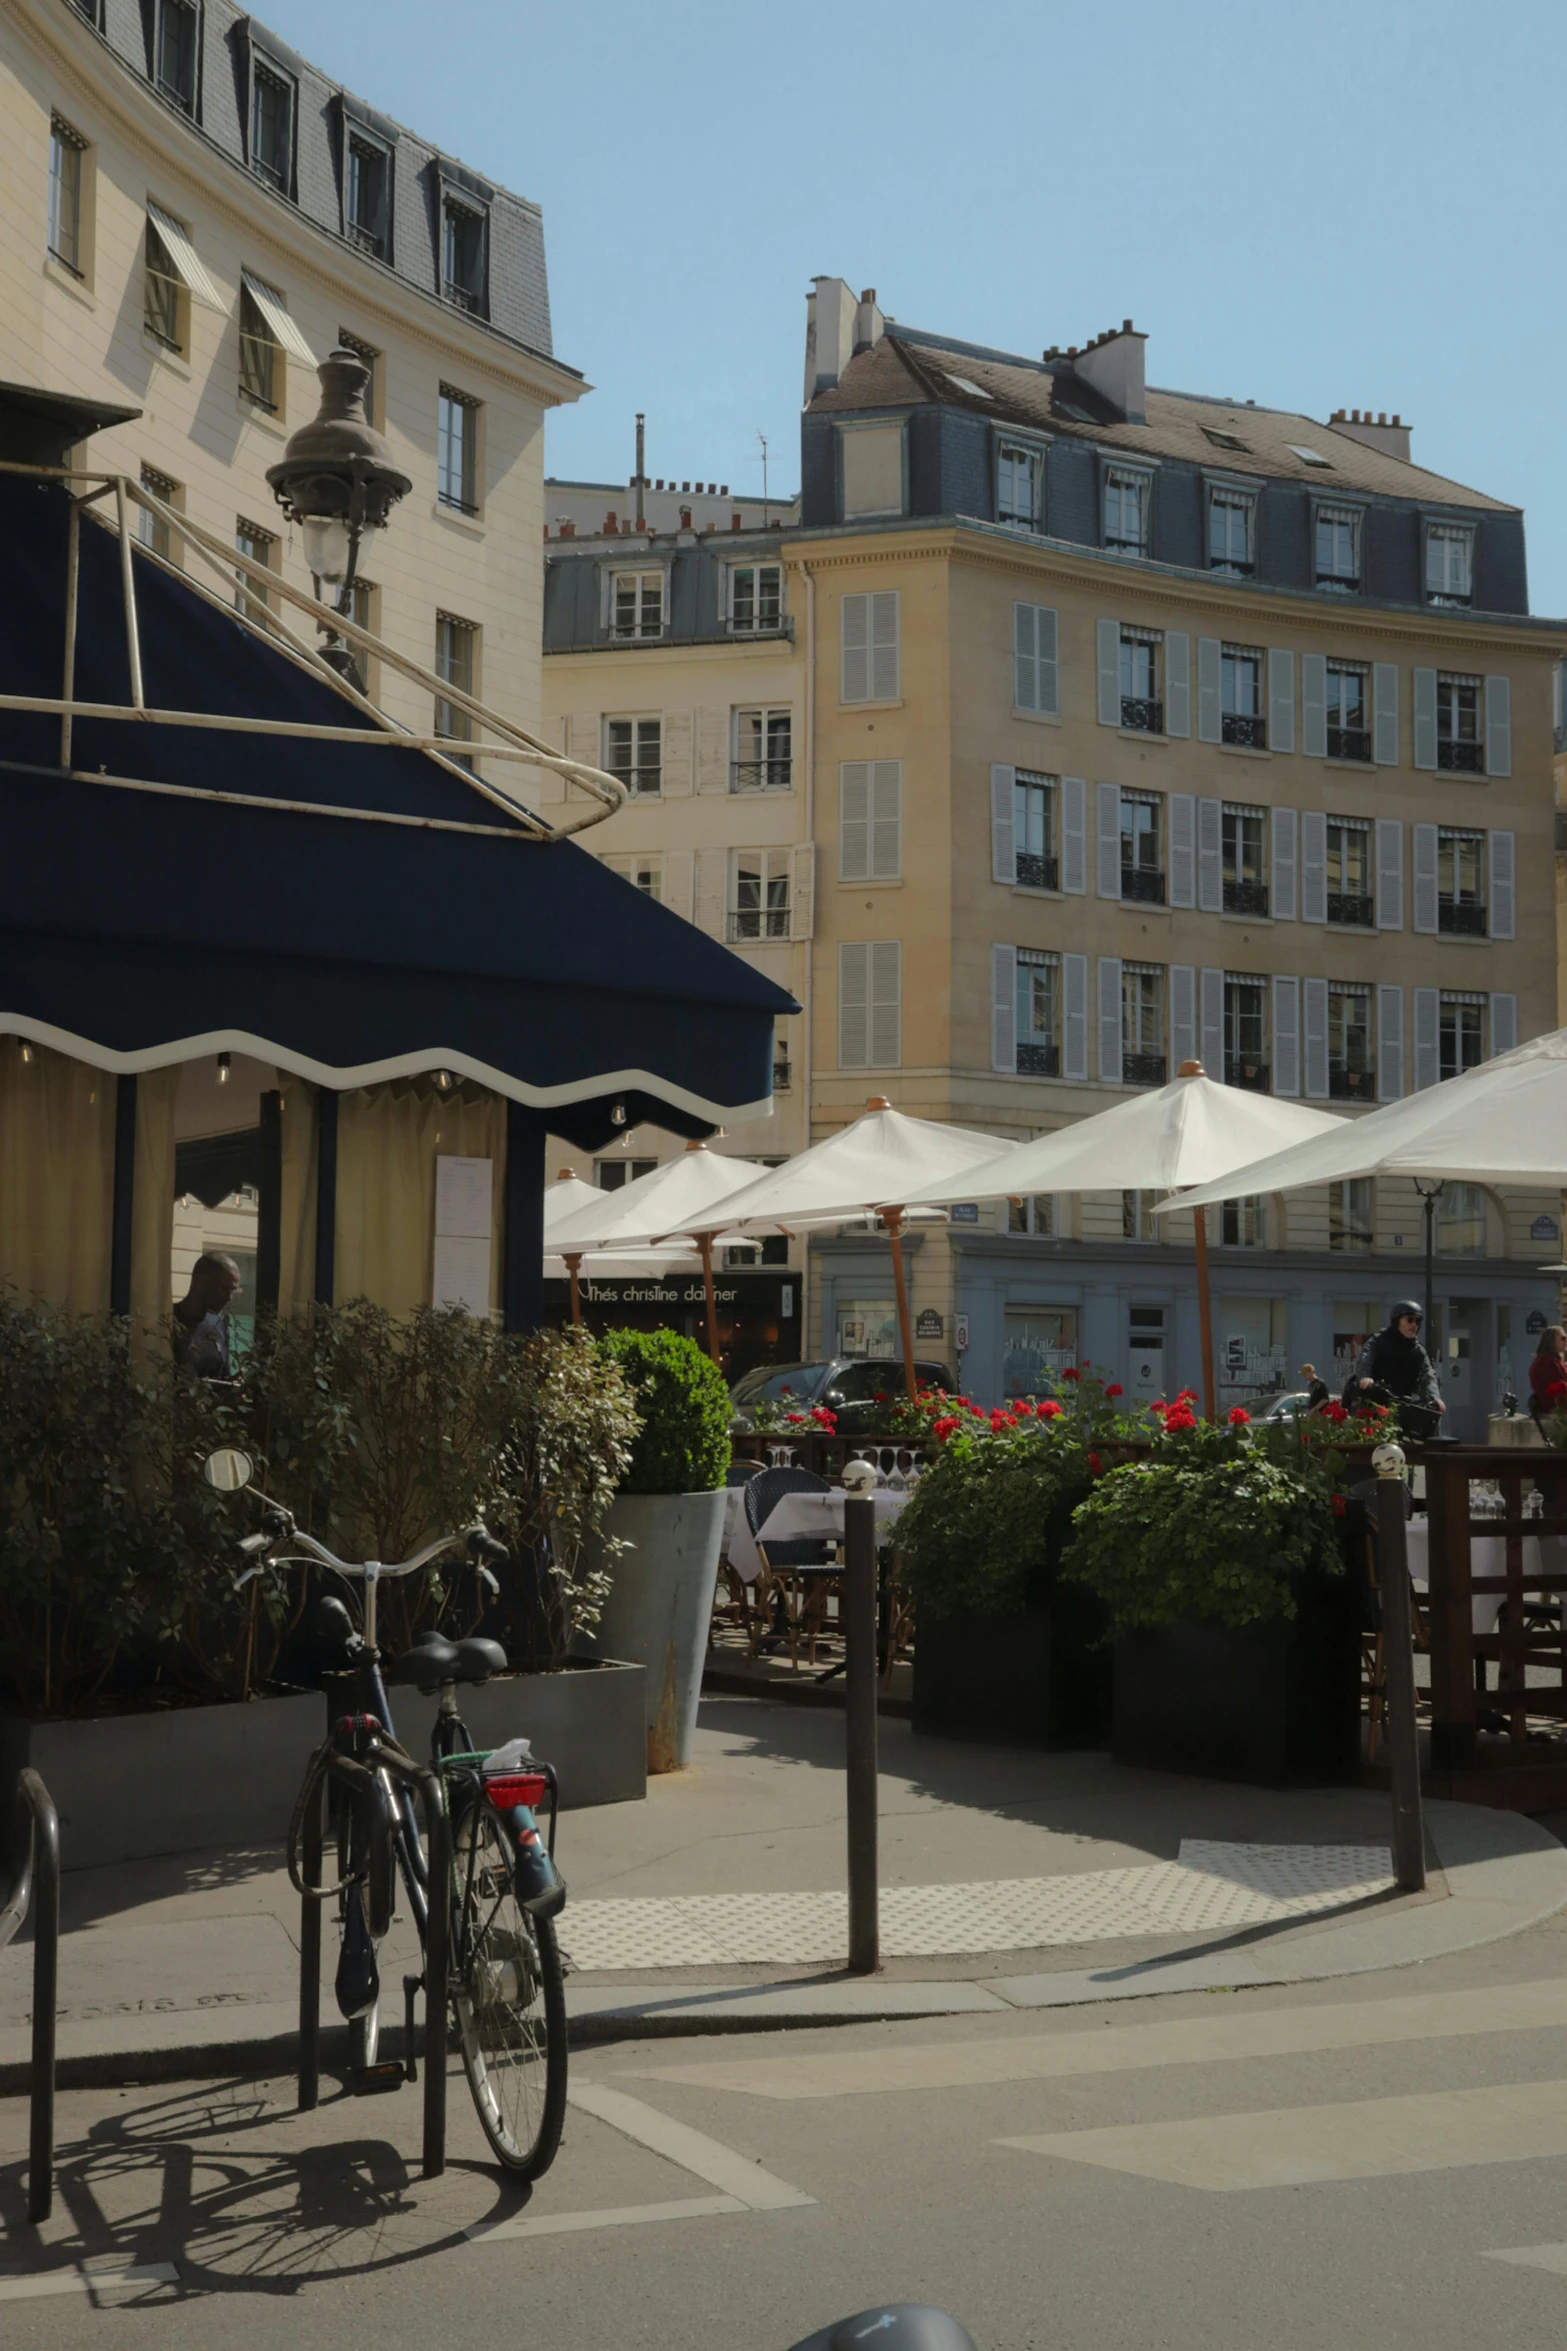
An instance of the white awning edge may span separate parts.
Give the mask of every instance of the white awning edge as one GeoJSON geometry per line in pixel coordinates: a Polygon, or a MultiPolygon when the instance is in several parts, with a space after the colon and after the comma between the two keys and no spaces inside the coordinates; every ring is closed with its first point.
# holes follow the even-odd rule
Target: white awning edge
{"type": "Polygon", "coordinates": [[[148,216],[167,250],[172,266],[196,301],[225,316],[229,306],[222,298],[197,253],[187,231],[149,198],[147,205],[148,216]]]}
{"type": "Polygon", "coordinates": [[[248,271],[242,271],[243,285],[261,311],[276,340],[289,353],[313,369],[320,365],[312,349],[276,292],[257,279],[248,271]]]}

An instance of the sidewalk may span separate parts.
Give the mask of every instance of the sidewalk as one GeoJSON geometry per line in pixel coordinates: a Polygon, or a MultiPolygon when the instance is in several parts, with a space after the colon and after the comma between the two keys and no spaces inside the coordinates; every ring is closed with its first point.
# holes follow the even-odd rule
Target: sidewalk
{"type": "MultiPolygon", "coordinates": [[[[1388,1887],[1388,1798],[1363,1790],[1271,1791],[1115,1769],[1103,1755],[1042,1755],[915,1738],[904,1722],[882,1721],[881,1871],[885,1967],[873,1980],[844,1975],[842,1716],[736,1696],[705,1701],[694,1769],[651,1782],[647,1801],[566,1816],[558,1851],[571,1896],[559,1928],[573,1967],[567,1997],[578,2036],[597,2038],[1047,2006],[1160,1991],[1298,1981],[1407,1964],[1515,1933],[1567,1905],[1567,1850],[1543,1827],[1518,1815],[1449,1803],[1427,1806],[1432,1879],[1424,1896],[1395,1898],[1388,1887]]],[[[277,1851],[230,1850],[68,1873],[63,1892],[59,2040],[62,2080],[87,2084],[291,2065],[297,2016],[299,1906],[277,1851]]],[[[0,2093],[25,2083],[32,1951],[24,1942],[0,1956],[0,2093]]],[[[416,1955],[406,1922],[398,1922],[382,1960],[388,2023],[400,2021],[401,1977],[416,1955]]],[[[327,1925],[323,2016],[331,2033],[336,1937],[327,1925]]]]}

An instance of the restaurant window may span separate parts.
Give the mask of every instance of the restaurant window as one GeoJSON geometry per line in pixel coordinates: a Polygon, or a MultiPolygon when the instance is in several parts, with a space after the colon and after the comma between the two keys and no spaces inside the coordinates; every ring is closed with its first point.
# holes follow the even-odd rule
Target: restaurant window
{"type": "Polygon", "coordinates": [[[1076,1308],[1020,1305],[1004,1308],[1003,1353],[1003,1387],[1007,1398],[1053,1393],[1064,1371],[1076,1365],[1078,1358],[1078,1321],[1076,1308]]]}
{"type": "Polygon", "coordinates": [[[1016,954],[1016,1073],[1055,1077],[1060,1075],[1060,955],[1055,952],[1018,948],[1016,954]]]}

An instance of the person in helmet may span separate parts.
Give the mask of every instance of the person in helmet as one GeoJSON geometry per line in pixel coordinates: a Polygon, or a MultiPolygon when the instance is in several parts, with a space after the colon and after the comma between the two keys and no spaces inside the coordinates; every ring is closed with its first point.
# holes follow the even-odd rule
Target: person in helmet
{"type": "Polygon", "coordinates": [[[1374,1389],[1383,1388],[1399,1401],[1423,1405],[1441,1415],[1447,1410],[1438,1388],[1435,1372],[1420,1338],[1423,1316],[1419,1303],[1407,1299],[1393,1306],[1387,1326],[1369,1340],[1355,1365],[1342,1400],[1352,1410],[1374,1389]]]}

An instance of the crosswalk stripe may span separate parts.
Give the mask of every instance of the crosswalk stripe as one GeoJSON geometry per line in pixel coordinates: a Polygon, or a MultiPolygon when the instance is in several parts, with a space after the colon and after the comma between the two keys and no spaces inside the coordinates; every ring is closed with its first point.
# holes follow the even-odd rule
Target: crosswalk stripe
{"type": "Polygon", "coordinates": [[[18,2277],[0,2278],[0,2301],[46,2298],[80,2294],[100,2297],[136,2291],[147,2287],[178,2283],[178,2270],[172,2262],[137,2264],[107,2255],[72,2267],[18,2277]]]}
{"type": "Polygon", "coordinates": [[[1151,2023],[840,2052],[832,2051],[638,2069],[621,2077],[663,2080],[778,2099],[822,2099],[905,2090],[921,2091],[1117,2072],[1141,2068],[1279,2056],[1443,2038],[1567,2027],[1567,1979],[1546,1979],[1451,1993],[1413,1994],[1379,2000],[1178,2016],[1151,2023]]]}
{"type": "Polygon", "coordinates": [[[683,2219],[750,2210],[749,2206],[736,2196],[717,2195],[618,2208],[609,2208],[551,2215],[523,2216],[496,2223],[476,2223],[463,2232],[472,2242],[523,2238],[683,2219]]]}
{"type": "Polygon", "coordinates": [[[811,2205],[815,2200],[721,2143],[626,2094],[602,2085],[579,2081],[567,2092],[571,2105],[593,2115],[753,2210],[772,2210],[811,2205]]]}
{"type": "Polygon", "coordinates": [[[1567,2242],[1551,2242],[1533,2246],[1484,2252],[1483,2258],[1525,2267],[1536,2268],[1559,2275],[1567,2275],[1567,2242]]]}

